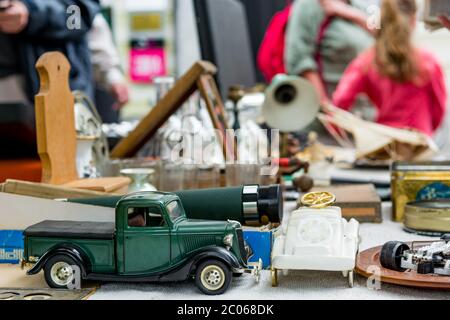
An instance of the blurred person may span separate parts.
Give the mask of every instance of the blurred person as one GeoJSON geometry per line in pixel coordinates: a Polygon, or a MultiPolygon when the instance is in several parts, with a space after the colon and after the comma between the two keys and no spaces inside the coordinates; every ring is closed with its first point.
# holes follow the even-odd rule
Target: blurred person
{"type": "Polygon", "coordinates": [[[366,95],[376,107],[378,113],[376,121],[381,124],[398,128],[416,130],[431,136],[440,125],[445,115],[447,96],[443,70],[434,56],[430,53],[413,45],[412,36],[416,22],[416,15],[417,9],[415,0],[382,0],[381,27],[377,32],[375,45],[360,55],[351,63],[341,80],[333,98],[334,105],[347,110],[351,109],[357,96],[361,94],[366,95]]]}
{"type": "Polygon", "coordinates": [[[88,43],[91,54],[91,58],[93,66],[96,93],[95,91],[95,97],[97,108],[104,122],[110,123],[114,122],[118,122],[118,115],[119,109],[129,102],[129,88],[123,71],[121,66],[119,54],[114,42],[111,30],[106,20],[102,14],[98,14],[94,20],[92,28],[88,34],[88,43]]]}
{"type": "Polygon", "coordinates": [[[443,26],[450,30],[450,19],[446,16],[441,16],[440,19],[441,23],[442,21],[443,26]]]}
{"type": "Polygon", "coordinates": [[[372,31],[367,28],[367,15],[363,12],[367,7],[368,2],[355,0],[351,1],[341,0],[295,0],[288,25],[286,40],[286,67],[289,74],[304,76],[314,85],[323,104],[328,103],[341,77],[349,63],[361,52],[373,44],[372,31]]]}
{"type": "Polygon", "coordinates": [[[34,97],[39,92],[40,84],[35,65],[41,55],[49,51],[59,51],[65,54],[71,64],[70,85],[72,90],[81,90],[93,97],[91,62],[86,37],[95,16],[100,11],[100,6],[97,0],[12,0],[0,12],[0,147],[4,150],[8,150],[8,155],[13,156],[15,152],[28,154],[36,151],[35,143],[34,97]],[[80,9],[80,28],[68,28],[68,21],[69,17],[68,8],[73,5],[80,9]]]}
{"type": "Polygon", "coordinates": [[[0,12],[0,45],[3,49],[1,79],[13,75],[19,75],[25,79],[25,91],[29,102],[34,101],[34,95],[39,91],[39,81],[35,65],[39,57],[47,51],[60,51],[66,55],[71,64],[70,83],[73,90],[82,90],[92,95],[91,74],[91,67],[89,50],[86,39],[86,34],[91,27],[93,19],[100,9],[98,0],[13,0],[8,8],[0,12]],[[67,11],[68,7],[74,5],[80,8],[81,20],[80,29],[69,29],[67,23],[69,15],[67,11]]]}

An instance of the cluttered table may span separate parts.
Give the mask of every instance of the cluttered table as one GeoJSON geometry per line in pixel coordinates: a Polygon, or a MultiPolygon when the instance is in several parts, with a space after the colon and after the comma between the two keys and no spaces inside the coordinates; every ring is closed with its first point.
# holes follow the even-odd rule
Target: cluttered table
{"type": "MultiPolygon", "coordinates": [[[[366,142],[363,149],[337,148],[322,144],[317,134],[308,134],[306,147],[301,148],[287,137],[286,143],[294,157],[274,159],[283,171],[276,176],[263,176],[261,165],[227,165],[224,171],[213,163],[207,166],[178,166],[175,162],[128,160],[123,159],[133,158],[158,129],[182,104],[187,93],[199,89],[211,112],[210,116],[215,128],[227,128],[219,120],[224,118],[223,113],[213,114],[214,107],[204,83],[211,83],[215,68],[209,64],[198,62],[138,125],[126,138],[121,139],[108,157],[98,162],[98,168],[92,165],[91,158],[87,157],[81,166],[76,153],[78,140],[85,141],[87,134],[80,140],[73,125],[60,132],[57,120],[40,123],[38,138],[45,147],[40,152],[41,158],[53,161],[42,161],[42,182],[33,182],[10,179],[1,185],[0,199],[3,211],[15,213],[4,216],[0,224],[5,230],[24,230],[45,220],[113,222],[115,210],[121,207],[98,205],[90,206],[78,199],[89,199],[146,190],[177,191],[189,219],[210,219],[209,213],[195,206],[201,196],[203,207],[217,207],[221,220],[229,219],[246,222],[243,216],[249,196],[257,198],[257,222],[280,222],[281,206],[260,210],[260,202],[266,206],[269,199],[280,205],[279,187],[275,186],[276,192],[260,191],[255,185],[266,186],[279,180],[285,190],[286,199],[301,199],[299,194],[309,192],[314,181],[315,193],[332,195],[335,208],[347,218],[355,217],[360,221],[374,221],[382,223],[362,223],[359,232],[361,239],[360,252],[392,240],[409,241],[429,239],[404,232],[402,224],[392,222],[392,204],[379,201],[392,197],[397,221],[401,220],[405,204],[414,199],[448,198],[450,178],[443,173],[450,172],[449,164],[395,165],[391,170],[377,166],[366,168],[367,162],[353,167],[357,157],[379,155],[383,159],[391,154],[398,144],[407,139],[418,150],[431,151],[426,138],[413,132],[404,132],[363,123],[350,114],[336,109],[335,125],[341,125],[366,142]],[[194,191],[195,197],[181,199],[192,189],[214,188],[220,186],[244,186],[231,188],[232,210],[222,210],[229,199],[217,190],[205,196],[200,190],[194,191]],[[380,140],[384,145],[371,146],[372,142],[380,140]],[[395,179],[409,174],[413,179],[395,179]],[[408,188],[403,188],[403,181],[408,181],[408,188]],[[56,201],[52,199],[71,199],[71,201],[56,201]],[[350,123],[355,124],[351,128],[345,127],[350,123]],[[270,216],[276,211],[276,219],[270,216]],[[140,185],[140,180],[149,182],[140,185]],[[45,143],[49,138],[53,144],[45,143]]],[[[247,274],[235,279],[227,292],[220,296],[208,296],[203,294],[190,283],[103,283],[96,289],[96,282],[84,287],[79,297],[64,297],[70,299],[145,299],[149,300],[224,299],[280,300],[307,299],[449,299],[448,291],[418,289],[382,284],[379,290],[369,289],[365,278],[356,275],[354,287],[350,289],[347,281],[340,272],[300,272],[290,271],[289,275],[280,272],[278,288],[273,288],[270,271],[263,271],[258,284],[252,275],[247,274]]],[[[0,288],[7,288],[7,299],[11,294],[9,288],[37,288],[39,298],[47,286],[42,272],[33,277],[26,277],[24,271],[13,265],[4,267],[2,271],[12,275],[0,277],[0,288]]],[[[73,122],[73,97],[64,85],[65,98],[56,100],[43,91],[41,112],[59,119],[61,101],[65,101],[64,111],[69,123],[73,122]]],[[[50,68],[55,59],[60,59],[62,76],[67,78],[69,68],[62,56],[46,55],[41,60],[41,69],[50,68]]],[[[354,265],[354,254],[357,250],[357,228],[353,228],[351,250],[339,249],[339,253],[351,251],[352,266],[333,270],[351,270],[354,265]]],[[[284,207],[284,221],[296,206],[295,202],[286,201],[284,207]]],[[[60,236],[66,243],[65,233],[52,231],[57,243],[60,236]]],[[[79,233],[85,238],[92,231],[84,226],[79,233]]],[[[328,233],[338,235],[342,239],[348,235],[343,232],[328,233]]],[[[57,297],[58,293],[53,290],[46,297],[57,297]]],[[[50,231],[46,226],[36,237],[50,231]]],[[[318,236],[325,230],[319,222],[318,236]]],[[[301,128],[285,128],[286,133],[301,128]]],[[[227,151],[230,145],[223,145],[222,151],[227,151]]],[[[53,88],[59,88],[52,77],[53,88]]],[[[116,210],[121,215],[129,212],[116,210]]],[[[322,265],[330,266],[329,260],[322,265]]],[[[240,149],[250,150],[249,146],[240,149]]]]}
{"type": "MultiPolygon", "coordinates": [[[[270,271],[263,271],[258,285],[250,274],[244,274],[241,278],[234,280],[229,290],[219,297],[202,295],[191,283],[152,284],[105,283],[89,298],[95,300],[106,299],[183,300],[209,299],[238,300],[248,299],[257,300],[282,300],[337,299],[347,300],[358,299],[384,299],[388,300],[401,299],[450,299],[449,291],[417,289],[381,283],[381,290],[367,289],[367,279],[361,276],[356,275],[354,288],[349,288],[346,281],[340,273],[330,272],[302,272],[290,271],[288,276],[280,275],[278,288],[271,288],[270,271]]],[[[367,223],[361,224],[360,234],[361,238],[360,251],[376,246],[381,245],[393,239],[401,241],[426,240],[430,238],[409,234],[403,231],[402,224],[393,222],[391,218],[391,203],[383,203],[383,222],[379,224],[367,223]]],[[[285,204],[286,215],[295,208],[295,202],[289,202],[285,204]]]]}

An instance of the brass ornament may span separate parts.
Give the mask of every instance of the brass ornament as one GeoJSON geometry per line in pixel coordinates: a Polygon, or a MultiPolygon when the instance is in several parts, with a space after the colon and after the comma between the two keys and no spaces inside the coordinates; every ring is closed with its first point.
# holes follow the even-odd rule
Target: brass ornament
{"type": "Polygon", "coordinates": [[[333,205],[336,201],[336,196],[333,194],[329,192],[324,191],[320,191],[318,192],[311,192],[304,195],[301,200],[302,205],[306,206],[307,207],[318,209],[325,208],[333,205]]]}

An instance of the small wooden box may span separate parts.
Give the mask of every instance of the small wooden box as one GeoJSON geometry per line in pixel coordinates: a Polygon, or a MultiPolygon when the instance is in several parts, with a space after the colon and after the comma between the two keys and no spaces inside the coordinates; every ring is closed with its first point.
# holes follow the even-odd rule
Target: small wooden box
{"type": "Polygon", "coordinates": [[[429,200],[443,198],[450,198],[450,162],[396,162],[392,165],[391,172],[391,183],[393,211],[393,220],[400,222],[404,221],[405,211],[406,204],[412,201],[421,200],[429,200]]]}
{"type": "MultiPolygon", "coordinates": [[[[381,200],[373,184],[353,184],[351,185],[338,185],[322,188],[316,187],[311,191],[326,191],[336,195],[336,201],[335,206],[340,207],[344,218],[349,219],[353,218],[360,222],[369,222],[382,223],[382,211],[381,200]]],[[[299,199],[298,204],[299,208],[301,205],[301,199],[299,199]]]]}

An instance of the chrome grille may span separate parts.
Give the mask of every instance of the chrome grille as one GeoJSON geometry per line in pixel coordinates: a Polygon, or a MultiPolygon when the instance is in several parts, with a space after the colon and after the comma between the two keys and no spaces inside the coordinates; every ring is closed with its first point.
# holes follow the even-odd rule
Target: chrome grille
{"type": "Polygon", "coordinates": [[[236,229],[237,238],[239,247],[240,254],[242,259],[245,260],[247,259],[247,252],[245,248],[245,243],[242,229],[236,229]]]}

